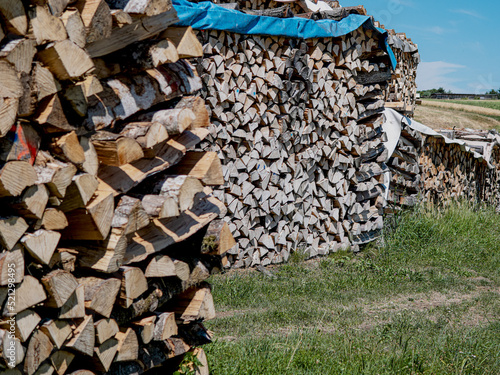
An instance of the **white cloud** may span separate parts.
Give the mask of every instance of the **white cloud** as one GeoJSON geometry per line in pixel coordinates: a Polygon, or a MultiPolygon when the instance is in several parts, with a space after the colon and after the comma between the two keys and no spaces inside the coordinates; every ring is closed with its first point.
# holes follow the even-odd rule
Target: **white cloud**
{"type": "Polygon", "coordinates": [[[468,15],[469,16],[480,19],[485,19],[487,18],[474,11],[465,9],[453,9],[452,12],[460,14],[468,15]]]}
{"type": "Polygon", "coordinates": [[[444,34],[446,31],[445,29],[439,26],[435,26],[431,28],[428,30],[435,34],[440,35],[444,34]]]}
{"type": "Polygon", "coordinates": [[[417,75],[417,84],[419,90],[425,90],[442,87],[446,89],[456,92],[464,91],[460,87],[456,86],[457,83],[462,82],[462,79],[451,77],[449,75],[467,67],[462,65],[450,63],[442,61],[437,61],[435,62],[420,62],[417,75]]]}

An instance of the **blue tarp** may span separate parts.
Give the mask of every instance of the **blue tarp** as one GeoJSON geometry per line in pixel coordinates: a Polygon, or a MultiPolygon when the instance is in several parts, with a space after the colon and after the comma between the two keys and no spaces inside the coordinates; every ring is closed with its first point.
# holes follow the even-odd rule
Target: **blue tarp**
{"type": "Polygon", "coordinates": [[[207,1],[198,3],[193,3],[186,0],[173,0],[173,4],[178,14],[179,19],[178,26],[189,26],[201,30],[223,30],[243,34],[280,36],[305,39],[327,37],[337,37],[348,34],[363,25],[365,28],[373,30],[381,35],[382,47],[390,56],[392,66],[395,68],[397,63],[394,54],[388,44],[386,31],[375,27],[370,17],[352,14],[340,21],[328,20],[314,20],[296,17],[292,18],[280,18],[250,15],[236,10],[227,9],[207,1]]]}

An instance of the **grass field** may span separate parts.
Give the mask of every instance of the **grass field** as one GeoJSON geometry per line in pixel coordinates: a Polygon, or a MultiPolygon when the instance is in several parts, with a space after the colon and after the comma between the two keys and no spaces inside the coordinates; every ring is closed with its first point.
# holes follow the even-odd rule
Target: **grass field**
{"type": "Polygon", "coordinates": [[[500,131],[500,116],[488,116],[470,112],[463,111],[459,111],[452,109],[418,105],[415,111],[415,119],[423,124],[435,129],[443,129],[456,127],[459,128],[486,129],[495,129],[500,131]]]}
{"type": "Polygon", "coordinates": [[[256,271],[233,271],[211,277],[218,318],[205,325],[216,333],[214,343],[206,346],[212,375],[233,374],[297,375],[343,374],[500,374],[500,217],[491,210],[461,209],[454,207],[439,215],[435,211],[420,209],[397,218],[397,229],[385,235],[385,244],[367,249],[360,255],[345,253],[303,263],[296,255],[290,263],[271,269],[277,278],[267,277],[256,271]]]}
{"type": "Polygon", "coordinates": [[[466,105],[474,106],[491,109],[500,110],[500,100],[434,100],[432,101],[445,102],[466,105]]]}

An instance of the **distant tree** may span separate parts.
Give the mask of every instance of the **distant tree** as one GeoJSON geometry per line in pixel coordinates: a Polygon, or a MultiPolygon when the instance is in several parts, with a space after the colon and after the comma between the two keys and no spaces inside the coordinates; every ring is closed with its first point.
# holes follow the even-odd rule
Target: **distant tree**
{"type": "Polygon", "coordinates": [[[498,95],[500,92],[500,91],[497,91],[493,89],[491,91],[486,93],[486,94],[491,95],[498,95]]]}

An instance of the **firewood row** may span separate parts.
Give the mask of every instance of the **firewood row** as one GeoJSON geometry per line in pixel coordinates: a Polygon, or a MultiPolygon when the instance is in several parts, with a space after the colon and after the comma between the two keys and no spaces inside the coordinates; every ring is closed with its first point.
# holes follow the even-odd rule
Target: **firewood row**
{"type": "Polygon", "coordinates": [[[426,200],[436,203],[440,203],[452,200],[465,200],[471,202],[485,202],[496,207],[500,204],[500,151],[499,136],[495,132],[481,131],[476,131],[468,129],[456,129],[440,132],[450,139],[458,139],[465,140],[470,149],[466,149],[458,143],[446,143],[443,137],[426,137],[423,146],[419,162],[422,167],[422,194],[426,200]]]}
{"type": "Polygon", "coordinates": [[[215,194],[228,208],[227,222],[237,244],[229,253],[229,266],[241,268],[287,261],[292,251],[304,250],[311,256],[351,247],[355,250],[361,245],[377,238],[383,223],[383,173],[389,170],[384,162],[389,158],[384,145],[385,135],[382,130],[385,95],[391,75],[388,56],[379,47],[379,41],[372,31],[361,28],[341,38],[302,40],[279,37],[244,35],[223,31],[198,31],[205,55],[196,65],[205,86],[201,92],[211,111],[211,134],[200,144],[202,150],[217,152],[223,165],[224,189],[216,189],[215,194]]]}
{"type": "Polygon", "coordinates": [[[204,352],[197,347],[211,340],[202,322],[215,316],[210,286],[204,282],[211,273],[225,266],[227,251],[235,245],[227,224],[215,219],[226,210],[209,188],[223,183],[221,163],[215,153],[194,151],[196,145],[208,136],[209,115],[203,99],[193,95],[203,84],[189,60],[202,56],[202,47],[191,29],[168,27],[178,19],[170,1],[60,0],[34,1],[0,0],[0,198],[2,206],[0,221],[0,372],[11,374],[140,374],[157,367],[173,372],[186,352],[193,352],[205,366],[201,373],[208,374],[204,352]]]}
{"type": "Polygon", "coordinates": [[[393,30],[388,30],[389,35],[388,42],[395,55],[397,62],[397,67],[393,72],[392,79],[390,83],[386,98],[386,107],[394,109],[410,117],[413,117],[417,95],[416,77],[418,65],[420,61],[420,56],[418,52],[418,47],[411,39],[407,37],[405,33],[397,33],[393,30]]]}
{"type": "Polygon", "coordinates": [[[394,152],[387,164],[391,172],[391,179],[388,198],[388,205],[386,212],[391,212],[406,207],[411,207],[418,203],[422,187],[422,172],[419,164],[424,136],[419,132],[413,129],[404,121],[401,122],[402,130],[398,143],[394,152]]]}

